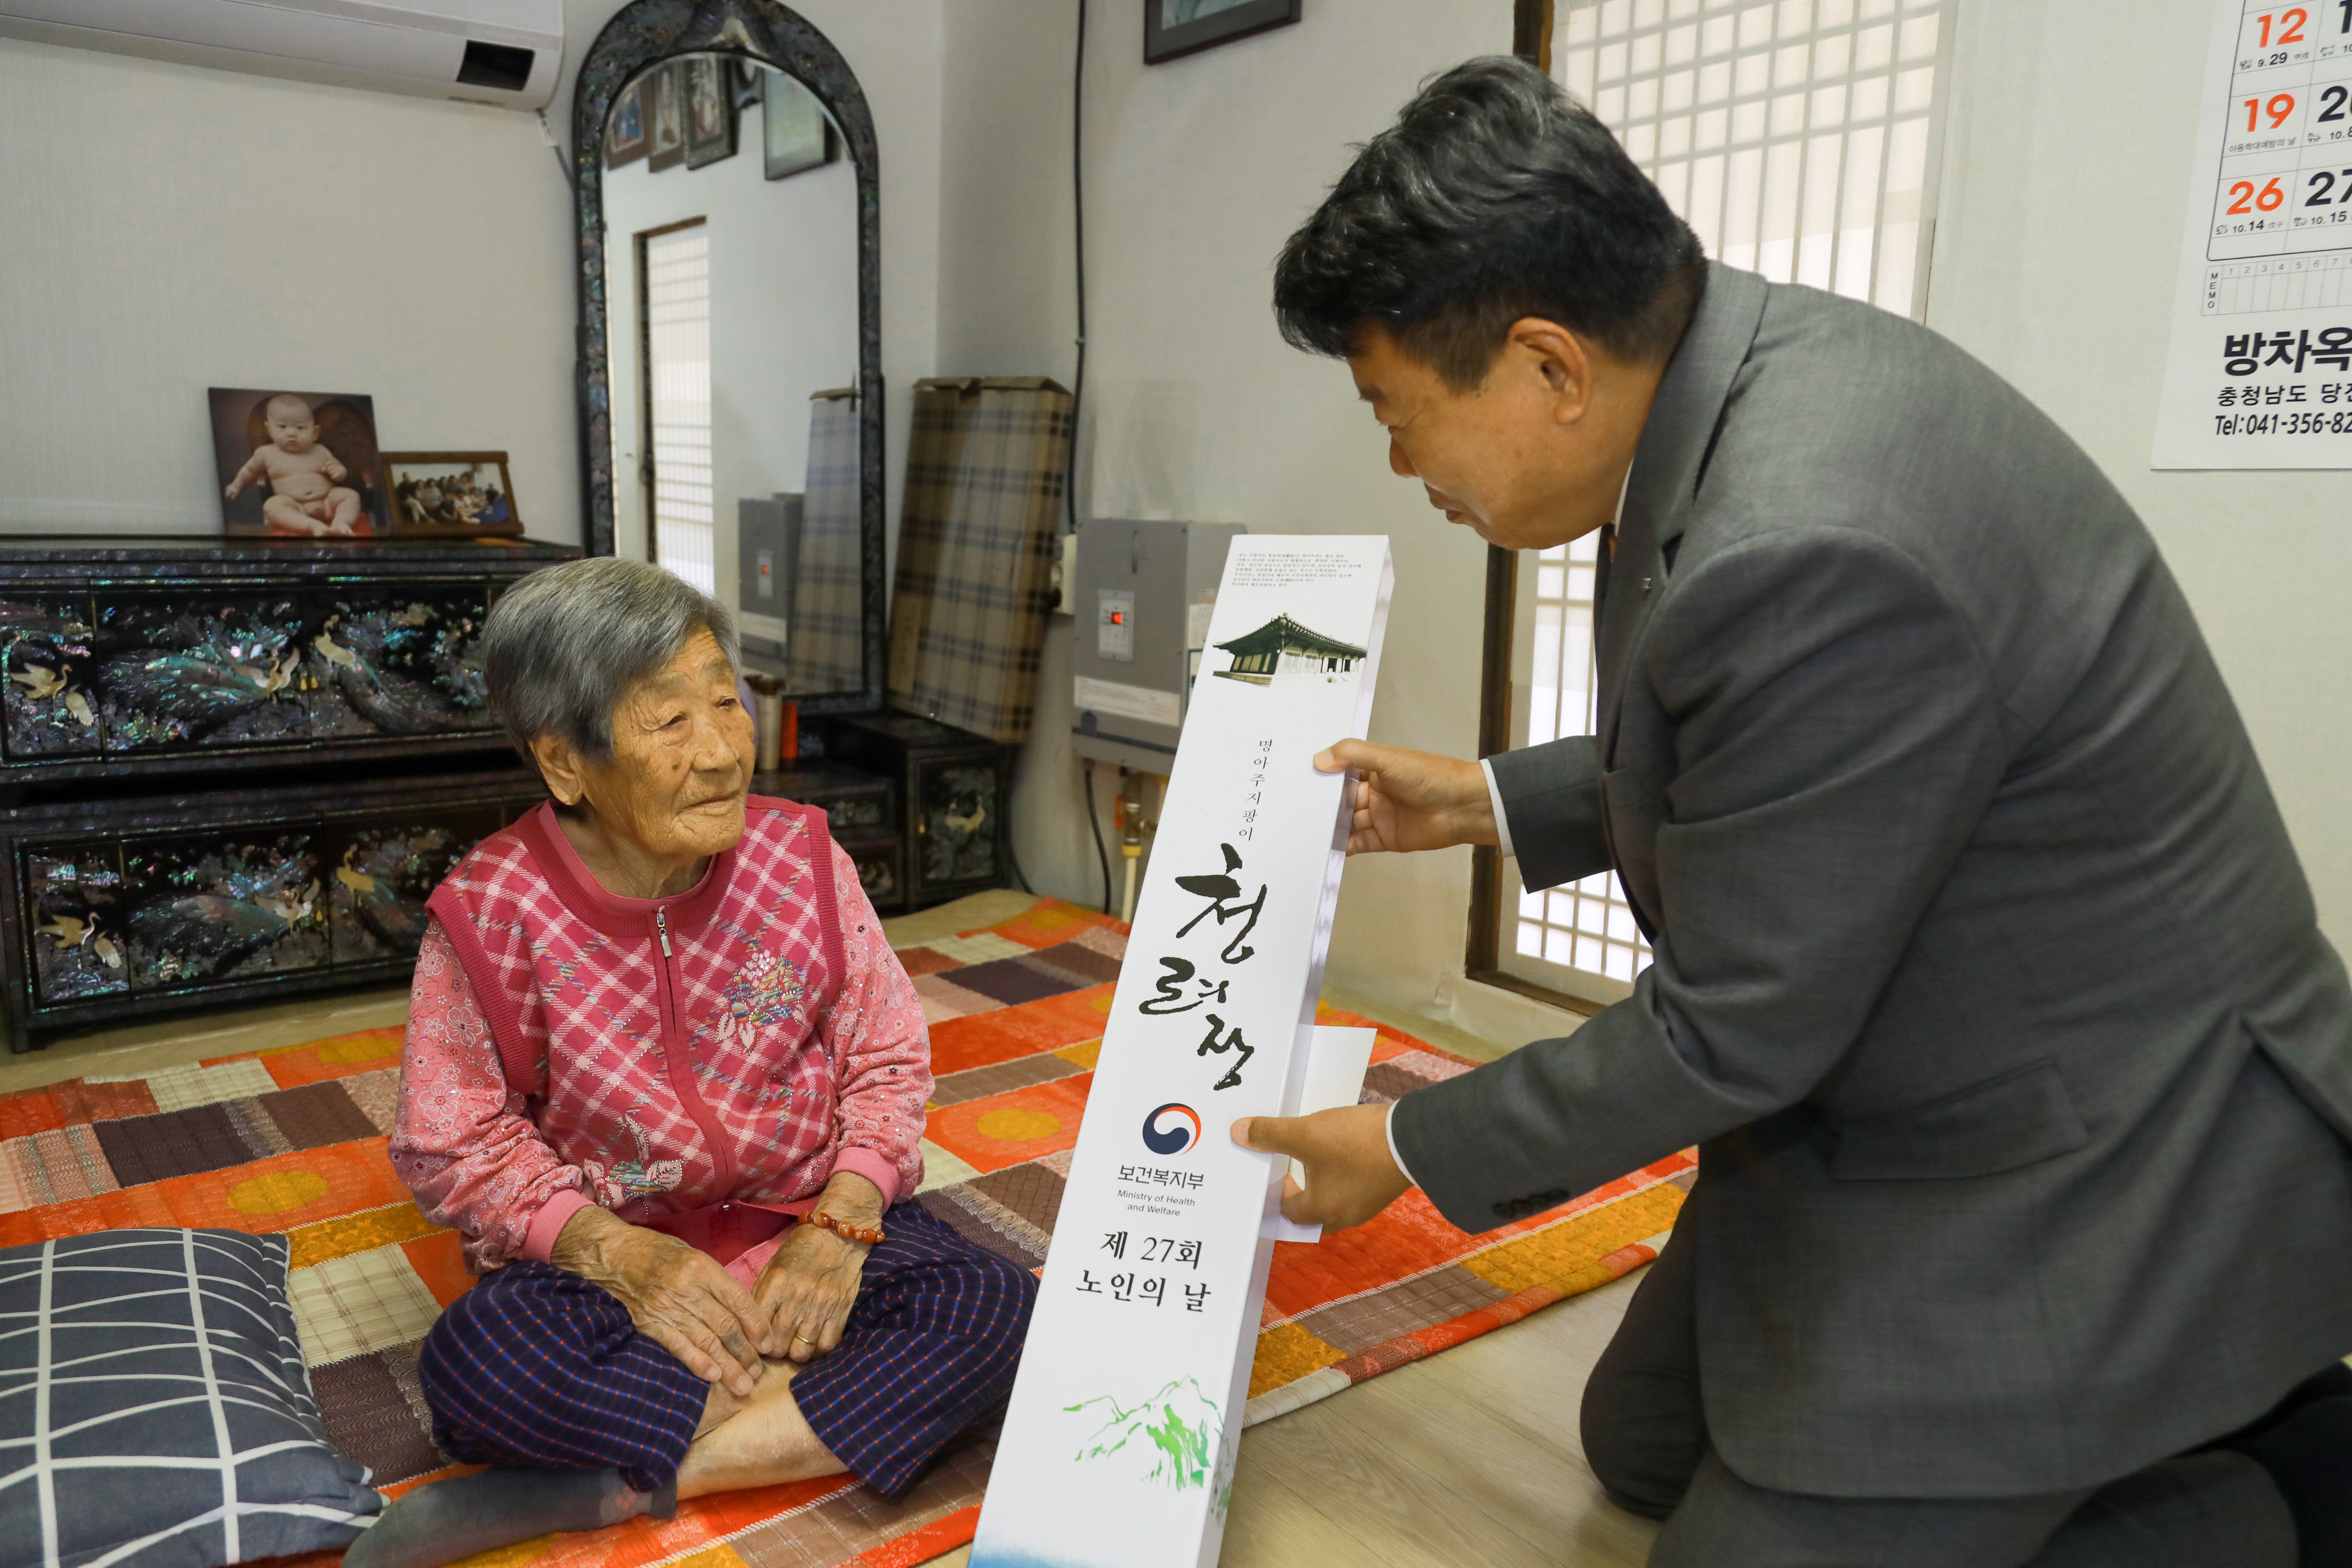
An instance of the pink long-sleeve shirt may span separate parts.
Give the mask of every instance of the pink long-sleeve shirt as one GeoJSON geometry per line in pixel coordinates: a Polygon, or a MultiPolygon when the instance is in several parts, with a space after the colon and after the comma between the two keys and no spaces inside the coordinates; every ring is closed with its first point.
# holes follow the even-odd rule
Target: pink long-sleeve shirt
{"type": "Polygon", "coordinates": [[[428,1218],[463,1232],[470,1264],[487,1270],[519,1256],[545,1261],[563,1224],[589,1204],[678,1235],[749,1272],[773,1247],[744,1249],[811,1205],[836,1170],[866,1176],[890,1203],[919,1185],[924,1111],[932,1083],[927,1028],[910,981],[888,947],[850,861],[825,835],[820,812],[753,797],[742,842],[716,858],[698,887],[667,899],[625,899],[603,891],[545,806],[476,849],[436,893],[415,974],[392,1160],[428,1218]]]}

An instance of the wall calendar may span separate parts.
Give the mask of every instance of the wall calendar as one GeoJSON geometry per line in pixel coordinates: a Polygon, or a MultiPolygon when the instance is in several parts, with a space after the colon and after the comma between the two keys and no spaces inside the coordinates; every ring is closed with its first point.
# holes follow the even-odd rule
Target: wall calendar
{"type": "Polygon", "coordinates": [[[2220,0],[2210,49],[2168,360],[2152,461],[2157,468],[2328,469],[2352,467],[2352,0],[2220,0]]]}

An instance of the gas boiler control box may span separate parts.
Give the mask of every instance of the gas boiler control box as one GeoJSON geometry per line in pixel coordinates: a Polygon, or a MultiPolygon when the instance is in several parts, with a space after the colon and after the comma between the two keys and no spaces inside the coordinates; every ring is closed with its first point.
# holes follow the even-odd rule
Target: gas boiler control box
{"type": "Polygon", "coordinates": [[[1242,525],[1095,519],[1077,534],[1076,582],[1066,598],[1075,612],[1073,750],[1077,756],[1161,776],[1170,771],[1213,606],[1231,539],[1247,531],[1242,525]]]}

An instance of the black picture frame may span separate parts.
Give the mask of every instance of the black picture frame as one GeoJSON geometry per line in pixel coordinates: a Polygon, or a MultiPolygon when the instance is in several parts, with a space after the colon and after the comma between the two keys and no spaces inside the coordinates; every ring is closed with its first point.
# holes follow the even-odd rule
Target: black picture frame
{"type": "Polygon", "coordinates": [[[659,173],[683,162],[686,146],[686,83],[683,61],[667,61],[646,75],[641,85],[644,120],[648,139],[647,169],[659,173]]]}
{"type": "Polygon", "coordinates": [[[738,152],[739,117],[732,89],[730,61],[716,54],[694,55],[680,62],[685,134],[685,164],[689,169],[700,168],[732,156],[738,152]]]}
{"type": "Polygon", "coordinates": [[[1144,63],[1159,64],[1300,21],[1303,0],[1144,0],[1144,63]]]}
{"type": "Polygon", "coordinates": [[[632,83],[618,96],[606,129],[605,161],[607,169],[620,168],[646,157],[649,141],[641,83],[632,83]]]}
{"type": "Polygon", "coordinates": [[[831,120],[814,94],[782,72],[770,71],[763,74],[762,133],[763,175],[769,181],[782,179],[834,162],[838,154],[838,141],[831,120]]]}

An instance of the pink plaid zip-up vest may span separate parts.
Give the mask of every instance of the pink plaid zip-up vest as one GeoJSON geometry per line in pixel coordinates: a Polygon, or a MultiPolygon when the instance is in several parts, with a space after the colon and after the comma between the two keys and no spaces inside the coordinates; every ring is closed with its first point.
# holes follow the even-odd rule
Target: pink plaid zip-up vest
{"type": "Polygon", "coordinates": [[[682,1233],[729,1203],[775,1209],[817,1192],[831,1173],[839,1136],[835,1113],[839,1072],[820,1026],[845,973],[828,834],[822,810],[752,795],[741,841],[713,859],[701,883],[685,894],[648,901],[607,894],[577,861],[547,804],[480,843],[433,894],[428,905],[448,936],[490,1028],[509,1087],[537,1103],[541,1130],[562,1132],[564,1148],[594,1152],[579,1159],[591,1199],[636,1222],[682,1233]]]}

